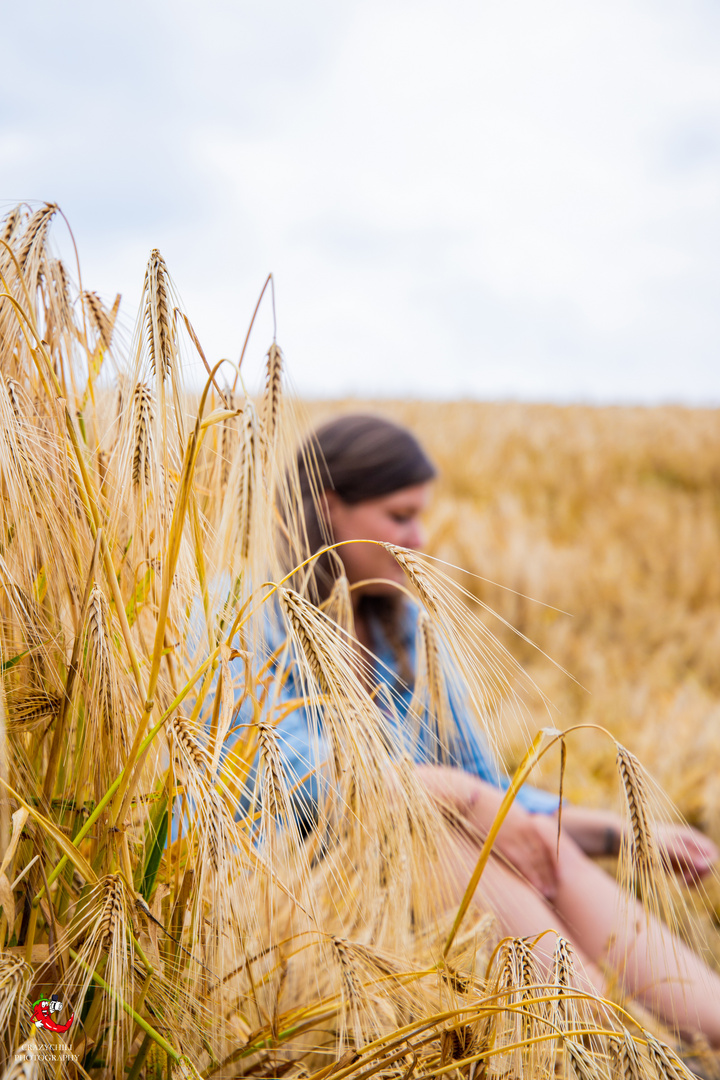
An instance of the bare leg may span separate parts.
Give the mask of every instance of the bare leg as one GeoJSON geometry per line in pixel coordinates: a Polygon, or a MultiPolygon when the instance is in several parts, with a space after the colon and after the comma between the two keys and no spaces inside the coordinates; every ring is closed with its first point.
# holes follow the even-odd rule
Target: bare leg
{"type": "MultiPolygon", "coordinates": [[[[552,907],[526,880],[493,855],[485,868],[478,892],[483,906],[493,911],[503,932],[514,937],[535,937],[551,929],[571,942],[584,975],[578,979],[578,987],[596,995],[604,996],[606,981],[601,971],[578,942],[577,937],[558,910],[552,907]]],[[[457,837],[453,855],[453,862],[456,873],[454,880],[445,882],[452,890],[454,902],[458,902],[476,865],[480,846],[464,834],[457,837]]],[[[552,935],[545,935],[538,942],[533,951],[538,960],[548,968],[555,944],[552,935]]]]}
{"type": "MultiPolygon", "coordinates": [[[[562,838],[558,863],[558,887],[554,908],[568,928],[570,938],[592,961],[607,961],[619,974],[628,993],[687,1036],[700,1030],[714,1047],[720,1047],[720,977],[662,923],[646,915],[641,906],[623,891],[612,878],[586,856],[570,838],[562,838]]],[[[548,819],[545,827],[555,836],[556,823],[548,819]]]]}
{"type": "MultiPolygon", "coordinates": [[[[563,837],[559,847],[557,896],[552,906],[522,877],[495,857],[489,861],[479,887],[483,898],[496,915],[505,933],[528,938],[552,928],[572,942],[590,984],[588,988],[603,996],[606,981],[598,965],[605,962],[617,971],[626,992],[687,1038],[701,1031],[713,1047],[720,1047],[720,977],[660,922],[647,916],[640,905],[582,851],[572,839],[563,837]]],[[[460,897],[477,860],[479,844],[466,836],[458,840],[457,857],[458,876],[455,890],[460,897]]],[[[548,960],[553,945],[540,942],[537,951],[538,958],[548,960]]],[[[548,818],[546,827],[556,836],[556,822],[548,818]]]]}
{"type": "MultiPolygon", "coordinates": [[[[720,976],[658,920],[652,918],[566,835],[560,837],[559,854],[555,857],[557,819],[538,814],[534,816],[535,843],[542,846],[543,857],[555,860],[553,904],[540,895],[519,872],[491,857],[480,883],[480,892],[506,932],[518,937],[529,937],[553,928],[571,940],[597,992],[601,994],[605,983],[599,965],[608,964],[622,981],[625,991],[685,1036],[702,1033],[711,1045],[720,1049],[720,976]]],[[[477,860],[481,843],[478,833],[497,806],[498,793],[492,792],[488,803],[488,786],[458,770],[430,766],[418,770],[434,797],[451,810],[457,827],[450,861],[455,861],[455,880],[448,874],[444,883],[460,898],[477,860]]]]}

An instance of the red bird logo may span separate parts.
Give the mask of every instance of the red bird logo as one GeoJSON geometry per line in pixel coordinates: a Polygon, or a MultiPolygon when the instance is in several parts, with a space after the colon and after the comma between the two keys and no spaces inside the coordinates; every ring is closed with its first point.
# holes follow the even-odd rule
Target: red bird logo
{"type": "Polygon", "coordinates": [[[64,1024],[57,1023],[52,1014],[61,1012],[62,1004],[57,995],[53,994],[50,1000],[43,996],[34,1003],[31,1018],[36,1027],[59,1033],[64,1033],[70,1028],[74,1019],[74,1013],[72,1013],[68,1021],[64,1024]]]}

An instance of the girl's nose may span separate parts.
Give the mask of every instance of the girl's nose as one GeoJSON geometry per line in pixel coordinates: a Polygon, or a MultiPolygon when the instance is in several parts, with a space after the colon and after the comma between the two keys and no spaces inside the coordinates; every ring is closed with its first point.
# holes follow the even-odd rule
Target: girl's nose
{"type": "Polygon", "coordinates": [[[424,531],[419,521],[413,520],[407,523],[403,546],[412,549],[421,550],[424,545],[425,538],[424,531]]]}

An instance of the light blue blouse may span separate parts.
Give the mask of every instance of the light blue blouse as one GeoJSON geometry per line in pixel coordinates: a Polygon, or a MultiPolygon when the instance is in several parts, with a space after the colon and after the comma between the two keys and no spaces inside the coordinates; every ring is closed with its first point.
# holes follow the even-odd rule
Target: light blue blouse
{"type": "MultiPolygon", "coordinates": [[[[377,702],[385,714],[389,730],[396,733],[398,748],[407,751],[417,763],[438,763],[440,757],[437,737],[428,723],[419,723],[408,715],[414,690],[399,677],[396,656],[379,624],[373,623],[371,627],[375,657],[374,677],[381,689],[386,688],[386,705],[382,702],[383,694],[378,695],[377,702]]],[[[314,733],[315,727],[305,708],[299,706],[282,719],[275,728],[288,780],[296,787],[292,798],[301,830],[306,830],[315,818],[321,771],[327,748],[323,742],[321,729],[318,738],[314,733]]],[[[456,692],[448,691],[448,702],[457,736],[453,740],[452,755],[442,754],[442,763],[456,766],[499,788],[506,789],[509,782],[468,708],[456,692]]],[[[527,812],[549,814],[558,809],[558,796],[526,784],[518,792],[517,801],[527,812]]],[[[420,607],[408,603],[403,627],[404,643],[411,672],[416,672],[416,628],[420,607]]],[[[293,661],[275,704],[281,704],[304,696],[297,665],[293,661]]],[[[252,722],[251,706],[247,702],[240,712],[240,722],[252,722]]],[[[241,661],[235,661],[234,675],[240,676],[241,661]]],[[[249,786],[255,783],[257,763],[249,779],[249,786]]]]}

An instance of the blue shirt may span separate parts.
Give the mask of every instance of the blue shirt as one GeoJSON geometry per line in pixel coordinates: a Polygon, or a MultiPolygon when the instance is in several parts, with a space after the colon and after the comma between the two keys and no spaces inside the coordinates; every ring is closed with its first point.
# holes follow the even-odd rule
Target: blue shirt
{"type": "MultiPolygon", "coordinates": [[[[413,701],[413,689],[399,675],[396,655],[379,623],[374,620],[370,626],[375,657],[374,678],[380,689],[375,700],[385,715],[387,727],[398,751],[407,753],[416,763],[453,765],[499,788],[506,789],[509,781],[483,735],[466,698],[452,680],[448,684],[446,703],[453,733],[451,741],[443,739],[418,700],[413,701]]],[[[322,715],[317,721],[301,703],[276,724],[275,731],[289,785],[293,787],[293,803],[301,830],[306,831],[315,818],[323,763],[329,751],[322,734],[322,715]]],[[[558,809],[558,796],[525,784],[515,798],[527,812],[549,814],[558,809]]],[[[417,672],[416,626],[420,610],[418,605],[407,603],[401,628],[402,642],[410,671],[417,672]]],[[[304,696],[297,661],[289,660],[287,669],[283,669],[284,682],[274,698],[271,691],[269,697],[277,708],[304,696]]],[[[268,652],[283,644],[272,640],[274,619],[267,619],[268,652]]],[[[240,711],[240,723],[252,723],[252,708],[247,701],[240,711]]],[[[242,661],[233,661],[233,675],[241,676],[242,661]]],[[[256,782],[257,760],[249,778],[250,787],[256,782]]],[[[444,666],[452,672],[450,661],[444,666]]]]}

